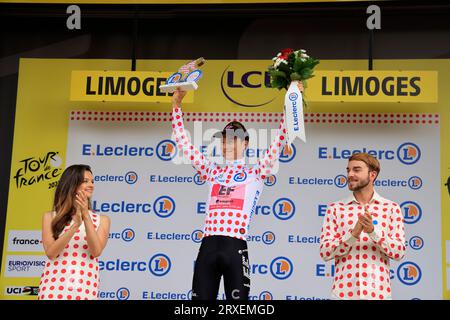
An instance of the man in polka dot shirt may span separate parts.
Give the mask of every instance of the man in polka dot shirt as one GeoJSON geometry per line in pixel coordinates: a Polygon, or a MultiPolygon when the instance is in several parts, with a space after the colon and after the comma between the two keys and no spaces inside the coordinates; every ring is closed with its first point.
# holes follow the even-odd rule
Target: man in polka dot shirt
{"type": "Polygon", "coordinates": [[[327,209],[320,238],[320,255],[326,262],[334,258],[335,270],[331,296],[335,299],[358,299],[375,300],[392,299],[390,279],[390,259],[401,260],[405,254],[405,233],[402,213],[398,204],[382,197],[374,190],[374,183],[380,171],[380,165],[377,159],[366,153],[352,154],[349,160],[347,170],[348,187],[353,193],[350,197],[330,204],[327,209]]]}

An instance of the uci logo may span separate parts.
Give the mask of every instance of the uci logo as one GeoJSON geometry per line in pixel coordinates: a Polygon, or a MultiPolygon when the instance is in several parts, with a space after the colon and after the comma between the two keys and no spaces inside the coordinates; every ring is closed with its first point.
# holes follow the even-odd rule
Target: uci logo
{"type": "Polygon", "coordinates": [[[247,178],[247,174],[246,172],[242,172],[240,173],[236,173],[233,178],[234,181],[238,182],[242,182],[246,180],[247,178]]]}
{"type": "Polygon", "coordinates": [[[292,200],[291,200],[287,198],[280,198],[273,204],[272,209],[273,212],[275,216],[276,217],[281,220],[287,220],[293,217],[295,213],[295,205],[292,200]]]}
{"type": "Polygon", "coordinates": [[[343,175],[337,175],[334,180],[336,187],[340,188],[344,188],[347,184],[347,178],[343,175]]]}
{"type": "Polygon", "coordinates": [[[121,237],[123,241],[128,242],[132,241],[135,237],[135,233],[133,229],[127,228],[128,229],[124,229],[121,234],[121,237]]]}
{"type": "Polygon", "coordinates": [[[422,210],[420,206],[415,202],[411,201],[406,201],[401,204],[400,207],[403,213],[404,221],[405,223],[410,224],[414,224],[420,220],[422,215],[422,210]]]}
{"type": "Polygon", "coordinates": [[[159,159],[163,161],[169,161],[173,159],[176,156],[177,152],[176,144],[171,140],[163,140],[158,144],[156,149],[156,153],[159,159]]]}
{"type": "Polygon", "coordinates": [[[264,180],[264,184],[269,187],[275,185],[276,181],[277,181],[275,176],[273,175],[271,175],[265,178],[267,179],[264,180]]]}
{"type": "Polygon", "coordinates": [[[410,247],[415,250],[419,250],[423,248],[424,244],[424,242],[422,238],[418,236],[413,236],[415,237],[410,238],[409,243],[410,247]]]}
{"type": "Polygon", "coordinates": [[[171,197],[167,196],[162,196],[158,198],[157,198],[154,203],[154,210],[156,215],[162,218],[167,218],[171,216],[174,212],[176,207],[175,202],[171,197]]]}
{"type": "Polygon", "coordinates": [[[397,156],[400,162],[407,165],[410,165],[414,164],[419,161],[420,157],[421,157],[421,153],[420,149],[416,144],[408,142],[403,144],[398,147],[397,152],[397,156]]]}
{"type": "Polygon", "coordinates": [[[259,296],[259,300],[273,300],[273,295],[268,291],[262,291],[259,296]]]}
{"type": "Polygon", "coordinates": [[[279,256],[281,257],[279,257],[275,258],[271,263],[270,268],[271,273],[273,277],[279,280],[283,280],[286,279],[291,276],[291,275],[293,271],[293,267],[292,263],[288,258],[279,256]]]}
{"type": "Polygon", "coordinates": [[[398,267],[397,271],[397,275],[400,281],[404,284],[409,286],[417,284],[420,281],[421,277],[421,271],[420,267],[416,264],[412,262],[404,262],[398,267]]]}
{"type": "Polygon", "coordinates": [[[196,243],[200,243],[202,241],[203,235],[203,231],[199,230],[194,230],[191,235],[191,237],[192,241],[196,243]]]}
{"type": "Polygon", "coordinates": [[[221,81],[221,88],[223,93],[228,100],[237,105],[244,107],[257,107],[265,105],[276,99],[276,94],[271,90],[267,89],[271,87],[270,82],[270,74],[266,71],[259,71],[253,70],[244,72],[240,72],[231,70],[229,65],[222,74],[221,81]],[[249,90],[253,91],[250,95],[249,90]]]}
{"type": "Polygon", "coordinates": [[[408,180],[408,185],[411,189],[416,190],[421,188],[422,186],[422,181],[420,177],[414,176],[408,180]]]}
{"type": "Polygon", "coordinates": [[[171,267],[171,262],[168,256],[164,254],[160,253],[156,254],[150,259],[149,264],[149,269],[152,274],[159,277],[159,276],[163,276],[167,274],[170,271],[171,267]]]}
{"type": "Polygon", "coordinates": [[[298,96],[298,94],[294,92],[292,92],[289,96],[289,100],[292,101],[293,101],[297,100],[298,96]]]}
{"type": "Polygon", "coordinates": [[[263,243],[269,245],[273,244],[275,241],[275,235],[274,233],[270,231],[265,231],[267,232],[263,233],[262,238],[263,243]]]}
{"type": "Polygon", "coordinates": [[[135,184],[137,182],[138,178],[138,176],[136,172],[130,171],[125,174],[125,180],[127,184],[135,184]]]}
{"type": "Polygon", "coordinates": [[[119,300],[128,300],[130,296],[130,292],[128,288],[122,287],[123,288],[119,288],[116,293],[116,298],[119,300]]]}
{"type": "Polygon", "coordinates": [[[193,180],[196,185],[201,185],[205,184],[206,181],[202,179],[200,174],[196,173],[194,176],[193,180]]]}
{"type": "Polygon", "coordinates": [[[280,153],[279,160],[281,162],[286,163],[292,161],[295,157],[296,153],[296,149],[294,145],[292,143],[290,149],[287,145],[282,149],[284,150],[280,153]]]}

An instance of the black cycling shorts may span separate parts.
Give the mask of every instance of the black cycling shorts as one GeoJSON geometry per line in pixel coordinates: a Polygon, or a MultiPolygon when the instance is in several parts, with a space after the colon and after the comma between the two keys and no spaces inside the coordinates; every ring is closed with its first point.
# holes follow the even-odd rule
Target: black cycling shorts
{"type": "Polygon", "coordinates": [[[214,235],[203,238],[196,262],[195,263],[192,293],[192,300],[216,300],[222,275],[224,279],[224,287],[227,300],[248,300],[250,289],[250,270],[247,245],[246,241],[227,236],[214,235]]]}

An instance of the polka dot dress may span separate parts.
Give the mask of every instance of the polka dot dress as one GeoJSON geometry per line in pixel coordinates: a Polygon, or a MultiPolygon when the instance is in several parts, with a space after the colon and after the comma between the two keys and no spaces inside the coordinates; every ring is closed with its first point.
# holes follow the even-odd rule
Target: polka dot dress
{"type": "MultiPolygon", "coordinates": [[[[99,282],[99,274],[98,259],[90,255],[86,238],[86,233],[84,224],[83,222],[64,249],[54,260],[48,260],[41,276],[38,298],[40,300],[86,300],[97,299],[99,282]]],[[[100,216],[90,212],[90,216],[97,231],[100,223],[100,216]]],[[[65,233],[73,225],[73,220],[71,223],[65,226],[61,234],[65,233]]]]}
{"type": "Polygon", "coordinates": [[[191,163],[202,179],[208,183],[210,187],[207,205],[208,211],[206,215],[203,236],[220,235],[234,237],[240,239],[245,239],[248,233],[250,221],[262,192],[264,181],[268,176],[276,173],[278,169],[277,163],[281,152],[286,145],[286,130],[283,119],[280,124],[277,133],[269,147],[255,166],[249,166],[245,164],[245,158],[233,161],[227,161],[222,167],[212,162],[193,146],[184,127],[181,106],[174,106],[172,113],[172,140],[176,142],[178,148],[187,163],[191,163]]]}
{"type": "Polygon", "coordinates": [[[366,207],[367,211],[371,213],[374,226],[374,232],[368,234],[363,231],[358,239],[350,235],[358,220],[358,216],[364,214],[365,208],[357,202],[354,197],[330,204],[327,209],[321,234],[320,247],[320,255],[326,262],[334,258],[335,264],[332,292],[333,297],[339,299],[357,299],[378,300],[391,299],[390,266],[390,259],[398,260],[402,259],[405,253],[405,233],[402,214],[399,205],[381,197],[376,192],[371,201],[366,207]]]}

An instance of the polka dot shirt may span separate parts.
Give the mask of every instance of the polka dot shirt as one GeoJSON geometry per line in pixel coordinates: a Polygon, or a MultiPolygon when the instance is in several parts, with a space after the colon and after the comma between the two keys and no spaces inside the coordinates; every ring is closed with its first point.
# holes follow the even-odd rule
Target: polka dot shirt
{"type": "Polygon", "coordinates": [[[206,213],[203,236],[220,235],[234,237],[240,239],[245,239],[248,233],[251,217],[260,198],[266,177],[277,172],[279,156],[286,144],[286,131],[283,120],[280,124],[277,133],[271,144],[255,166],[247,166],[244,159],[227,162],[222,166],[218,165],[207,158],[196,148],[192,144],[184,127],[181,105],[174,105],[172,113],[172,138],[187,163],[192,164],[202,179],[209,184],[209,195],[207,204],[208,212],[206,213]]]}
{"type": "Polygon", "coordinates": [[[398,204],[383,198],[374,191],[374,195],[368,205],[363,206],[353,197],[332,203],[327,208],[320,239],[320,256],[326,261],[334,259],[335,265],[332,289],[332,297],[339,299],[361,299],[376,300],[391,299],[390,266],[390,259],[399,260],[405,256],[405,232],[401,210],[398,204]],[[358,220],[358,216],[364,214],[366,208],[371,215],[374,226],[374,231],[368,234],[363,231],[358,239],[350,235],[358,220]]]}

